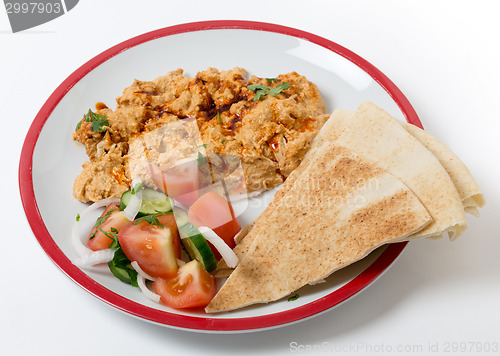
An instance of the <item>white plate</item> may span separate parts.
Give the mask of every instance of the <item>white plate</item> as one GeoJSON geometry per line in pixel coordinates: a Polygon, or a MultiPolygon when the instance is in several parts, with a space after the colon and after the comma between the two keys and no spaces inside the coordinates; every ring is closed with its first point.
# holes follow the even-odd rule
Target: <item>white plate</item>
{"type": "MultiPolygon", "coordinates": [[[[328,112],[336,108],[355,110],[360,103],[366,100],[374,102],[394,116],[420,126],[418,117],[408,101],[396,86],[383,74],[370,64],[352,52],[326,39],[298,30],[271,24],[241,21],[212,21],[187,24],[162,29],[130,39],[100,54],[79,68],[58,87],[44,105],[32,124],[24,143],[20,164],[20,187],[24,208],[33,232],[46,253],[69,277],[90,293],[116,308],[134,316],[162,325],[197,331],[214,332],[245,332],[285,325],[311,317],[334,307],[363,290],[385,271],[399,255],[406,243],[394,244],[376,251],[362,261],[334,274],[325,283],[301,288],[298,300],[289,303],[286,299],[265,305],[259,305],[228,313],[211,315],[200,312],[178,311],[150,301],[137,289],[123,283],[111,275],[105,266],[82,271],[70,262],[77,257],[70,242],[70,230],[76,215],[86,207],[72,196],[72,184],[81,170],[81,164],[87,159],[83,146],[73,141],[71,135],[83,114],[97,102],[103,102],[114,109],[115,100],[135,79],[151,80],[171,70],[182,68],[191,76],[209,67],[228,69],[239,66],[260,77],[274,77],[294,70],[317,84],[323,96],[328,112]]],[[[261,211],[257,207],[244,218],[250,220],[261,211]]]]}

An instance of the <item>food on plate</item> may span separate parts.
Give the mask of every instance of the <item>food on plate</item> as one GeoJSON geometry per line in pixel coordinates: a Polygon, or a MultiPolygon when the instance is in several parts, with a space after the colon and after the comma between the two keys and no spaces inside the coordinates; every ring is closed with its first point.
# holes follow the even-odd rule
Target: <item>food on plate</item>
{"type": "MultiPolygon", "coordinates": [[[[174,308],[186,308],[205,307],[216,292],[216,283],[213,275],[209,273],[217,267],[217,259],[224,258],[232,267],[236,265],[235,256],[227,242],[233,241],[234,237],[239,231],[239,223],[233,212],[231,204],[222,197],[213,192],[204,193],[189,208],[189,212],[175,206],[176,201],[165,194],[143,186],[142,182],[135,181],[132,189],[122,194],[119,208],[114,200],[100,201],[90,206],[106,207],[103,213],[97,219],[86,242],[88,247],[95,252],[83,256],[82,266],[106,262],[112,274],[122,281],[140,288],[149,298],[174,308]],[[153,293],[147,285],[146,279],[152,281],[153,293]],[[221,233],[224,237],[220,237],[215,231],[221,233]]],[[[76,224],[82,219],[81,215],[76,224]]]]}
{"type": "MultiPolygon", "coordinates": [[[[288,178],[263,213],[255,220],[251,229],[233,250],[241,262],[234,271],[221,260],[215,274],[218,278],[231,275],[220,293],[231,285],[237,289],[245,290],[247,281],[243,281],[237,276],[251,276],[254,283],[256,278],[265,278],[254,271],[250,275],[246,269],[254,262],[258,255],[255,251],[271,251],[269,240],[284,238],[281,234],[284,229],[277,229],[273,236],[268,236],[269,226],[273,224],[283,227],[279,222],[271,220],[280,208],[283,199],[290,199],[290,192],[298,190],[301,181],[309,178],[310,166],[317,160],[318,154],[328,146],[354,151],[381,169],[395,176],[417,196],[432,217],[432,221],[420,231],[389,241],[394,242],[410,240],[419,237],[439,237],[447,233],[453,240],[466,226],[464,211],[476,214],[478,208],[485,204],[482,193],[464,164],[442,143],[428,134],[407,124],[401,124],[372,103],[366,102],[361,105],[355,113],[339,109],[335,111],[314,140],[302,163],[288,178]]],[[[215,297],[206,309],[213,312],[238,308],[252,303],[273,300],[271,296],[277,296],[276,291],[272,291],[269,295],[254,295],[252,299],[244,298],[239,302],[229,302],[225,293],[215,297]]],[[[296,261],[281,259],[281,265],[292,266],[296,261]]],[[[313,252],[303,250],[312,261],[315,257],[313,252]]],[[[299,191],[296,196],[307,196],[307,192],[299,191]]],[[[340,256],[345,252],[341,250],[340,256]]]]}
{"type": "MultiPolygon", "coordinates": [[[[118,198],[131,188],[132,179],[138,177],[149,187],[162,189],[154,184],[154,179],[162,176],[146,173],[146,166],[154,170],[154,165],[167,169],[177,165],[178,161],[208,154],[229,155],[238,158],[244,172],[246,191],[251,192],[260,192],[277,186],[299,165],[311,142],[323,124],[328,118],[321,95],[316,85],[295,72],[280,75],[275,78],[260,78],[252,75],[247,81],[247,72],[241,68],[224,71],[210,68],[191,77],[184,76],[182,69],[172,71],[152,81],[134,81],[117,100],[117,108],[112,110],[102,103],[96,104],[96,113],[90,110],[77,125],[73,139],[84,144],[90,161],[83,163],[83,170],[74,182],[73,195],[82,202],[92,202],[111,197],[118,198]]],[[[188,197],[190,202],[197,197],[188,197]]]]}
{"type": "Polygon", "coordinates": [[[336,146],[334,142],[327,142],[318,151],[316,156],[295,183],[278,202],[265,220],[259,221],[267,227],[256,236],[250,249],[206,308],[206,312],[217,312],[230,310],[256,303],[270,302],[286,296],[307,284],[320,281],[335,271],[359,260],[382,244],[403,239],[419,231],[433,220],[416,195],[394,176],[348,149],[336,146]]]}
{"type": "MultiPolygon", "coordinates": [[[[107,262],[110,270],[120,280],[138,287],[150,298],[173,308],[204,308],[209,313],[228,311],[254,304],[271,302],[290,295],[305,285],[318,283],[336,271],[358,261],[382,245],[424,237],[437,238],[447,234],[453,240],[466,228],[465,211],[478,216],[478,208],[484,205],[482,193],[466,166],[442,142],[420,129],[398,121],[373,103],[363,102],[355,112],[338,109],[327,119],[318,112],[313,126],[297,128],[305,136],[294,136],[284,123],[286,146],[294,147],[286,164],[279,157],[284,141],[259,140],[260,155],[249,157],[245,148],[237,152],[214,144],[212,135],[223,132],[226,115],[246,113],[230,135],[243,147],[257,147],[252,138],[267,132],[266,120],[257,127],[246,121],[255,111],[268,110],[261,103],[267,102],[286,118],[294,115],[280,101],[308,101],[293,89],[300,77],[296,73],[269,80],[254,78],[245,83],[241,69],[225,72],[211,70],[197,74],[198,80],[184,77],[180,71],[152,82],[139,82],[126,90],[115,113],[104,107],[96,113],[89,112],[79,125],[74,136],[101,134],[100,139],[85,144],[93,165],[108,162],[124,142],[127,147],[118,161],[124,190],[115,187],[110,190],[88,179],[82,194],[79,198],[84,201],[96,193],[100,200],[92,205],[106,207],[86,237],[86,247],[78,247],[88,264],[107,262]],[[277,174],[283,182],[265,210],[251,223],[243,227],[233,204],[255,190],[249,185],[277,174]],[[190,99],[207,94],[193,86],[200,81],[213,100],[209,111],[189,105],[183,109],[185,116],[175,116],[166,103],[168,91],[161,89],[167,79],[171,82],[191,83],[190,99]],[[145,99],[157,106],[161,104],[166,111],[153,121],[137,122],[132,101],[143,103],[145,99]],[[237,100],[221,111],[225,96],[217,98],[208,83],[217,75],[219,86],[239,95],[237,100]],[[102,142],[121,132],[119,124],[113,130],[111,122],[121,113],[127,139],[107,146],[102,142]],[[248,176],[260,169],[268,148],[272,148],[275,166],[258,171],[257,178],[248,176]],[[229,277],[217,291],[215,277],[229,277]],[[225,82],[228,76],[241,85],[235,88],[225,82]],[[119,193],[120,200],[106,197],[119,193]],[[238,105],[251,105],[244,110],[238,105]],[[196,115],[185,114],[192,109],[196,115]]],[[[100,167],[94,174],[98,178],[107,169],[100,167]]],[[[176,98],[189,95],[180,90],[176,98]]],[[[283,119],[272,114],[273,122],[283,119]]]]}

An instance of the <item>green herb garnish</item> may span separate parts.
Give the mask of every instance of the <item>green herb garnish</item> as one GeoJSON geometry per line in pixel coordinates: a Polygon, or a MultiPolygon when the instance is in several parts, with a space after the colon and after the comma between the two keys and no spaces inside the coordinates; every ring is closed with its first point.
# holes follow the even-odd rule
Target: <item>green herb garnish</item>
{"type": "Polygon", "coordinates": [[[76,220],[77,222],[80,221],[80,214],[77,214],[76,216],[76,220]]]}
{"type": "Polygon", "coordinates": [[[220,116],[220,112],[218,111],[216,115],[216,120],[217,124],[220,124],[221,123],[220,116]]]}
{"type": "Polygon", "coordinates": [[[109,232],[105,231],[100,228],[99,229],[105,236],[109,238],[113,241],[109,248],[113,248],[116,247],[118,239],[117,236],[118,230],[115,228],[111,227],[111,232],[109,232]]]}
{"type": "Polygon", "coordinates": [[[143,189],[143,187],[142,183],[139,183],[135,184],[133,188],[131,190],[131,194],[134,195],[138,192],[143,189]]]}
{"type": "Polygon", "coordinates": [[[164,225],[159,221],[157,217],[165,214],[161,213],[158,213],[160,214],[147,215],[138,219],[133,222],[134,225],[136,225],[143,221],[145,221],[150,224],[153,225],[155,225],[159,227],[164,227],[164,225]]]}
{"type": "Polygon", "coordinates": [[[97,232],[98,229],[102,231],[103,230],[99,229],[100,225],[108,218],[115,209],[111,209],[103,216],[101,216],[96,219],[96,224],[95,222],[94,227],[96,230],[89,236],[89,240],[92,240],[95,236],[97,232]]]}
{"type": "Polygon", "coordinates": [[[276,83],[279,81],[275,78],[266,78],[267,84],[271,84],[272,82],[276,83]]]}
{"type": "Polygon", "coordinates": [[[198,164],[198,168],[202,166],[203,164],[207,162],[207,157],[202,154],[199,149],[201,147],[207,148],[207,144],[200,144],[202,145],[197,145],[198,152],[197,157],[198,164]]]}
{"type": "Polygon", "coordinates": [[[102,132],[106,130],[105,127],[109,126],[109,122],[107,116],[95,113],[94,113],[90,108],[88,112],[84,117],[77,125],[75,129],[75,131],[79,130],[82,122],[87,122],[91,123],[91,130],[94,132],[102,132]]]}
{"type": "Polygon", "coordinates": [[[288,297],[288,302],[294,301],[298,299],[300,296],[299,294],[295,294],[295,295],[289,298],[288,297]]]}
{"type": "MultiPolygon", "coordinates": [[[[250,85],[249,84],[248,89],[254,92],[255,92],[254,98],[254,102],[259,100],[266,95],[276,96],[283,91],[289,88],[290,84],[286,82],[283,82],[283,83],[276,86],[275,88],[260,84],[256,84],[250,85]]],[[[269,80],[275,78],[268,78],[268,84],[270,84],[269,80]]]]}

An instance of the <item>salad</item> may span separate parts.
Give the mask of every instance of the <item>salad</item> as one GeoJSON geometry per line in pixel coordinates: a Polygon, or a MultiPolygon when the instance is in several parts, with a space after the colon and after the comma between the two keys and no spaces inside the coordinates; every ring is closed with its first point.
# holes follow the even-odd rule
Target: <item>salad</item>
{"type": "Polygon", "coordinates": [[[114,276],[123,282],[139,288],[149,299],[177,309],[205,307],[217,292],[215,277],[211,273],[216,269],[218,260],[223,259],[229,267],[235,267],[239,260],[232,250],[235,246],[234,236],[242,229],[229,201],[217,192],[209,191],[194,197],[191,190],[189,206],[182,198],[184,194],[176,195],[183,203],[162,191],[145,187],[140,180],[136,179],[132,182],[132,189],[123,193],[120,199],[112,198],[104,199],[91,205],[77,217],[73,229],[73,244],[79,257],[73,262],[80,267],[87,267],[106,262],[110,271],[114,276]],[[88,218],[90,212],[105,208],[94,224],[91,231],[80,231],[81,221],[88,218]]]}

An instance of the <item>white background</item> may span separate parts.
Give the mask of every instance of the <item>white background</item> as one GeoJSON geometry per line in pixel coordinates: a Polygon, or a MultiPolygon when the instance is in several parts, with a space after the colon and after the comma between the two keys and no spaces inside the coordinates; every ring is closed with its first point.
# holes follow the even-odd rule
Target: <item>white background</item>
{"type": "MultiPolygon", "coordinates": [[[[0,5],[0,88],[2,135],[0,141],[2,156],[1,192],[0,299],[0,348],[2,355],[92,355],[261,354],[284,355],[322,352],[329,348],[340,354],[381,354],[385,351],[412,354],[451,354],[455,342],[465,342],[466,349],[500,347],[500,238],[499,234],[500,158],[498,101],[500,97],[500,23],[498,19],[500,4],[496,1],[250,1],[109,1],[83,0],[69,13],[52,22],[12,35],[4,9],[0,5]],[[17,175],[19,156],[25,135],[37,112],[55,88],[80,65],[111,46],[144,32],[181,23],[216,19],[232,19],[270,22],[305,30],[343,45],[370,61],[396,83],[413,105],[426,129],[446,143],[469,167],[485,194],[488,203],[478,219],[469,218],[469,228],[455,243],[445,240],[412,242],[392,268],[366,291],[330,312],[294,325],[258,333],[231,335],[208,335],[175,330],[147,323],[114,310],[82,290],[61,272],[44,253],[29,228],[20,202],[17,175]]],[[[483,351],[461,353],[492,354],[483,351]]]]}

